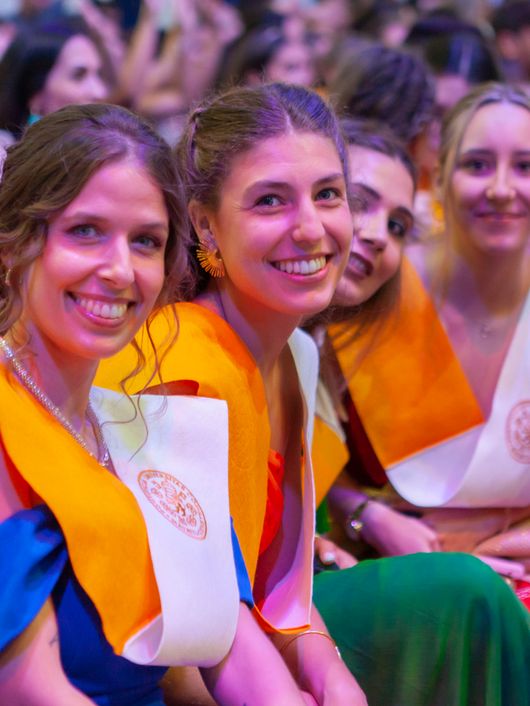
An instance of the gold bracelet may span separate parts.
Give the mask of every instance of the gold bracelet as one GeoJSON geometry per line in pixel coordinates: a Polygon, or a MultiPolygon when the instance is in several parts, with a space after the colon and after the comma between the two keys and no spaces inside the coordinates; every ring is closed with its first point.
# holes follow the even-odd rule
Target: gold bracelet
{"type": "Polygon", "coordinates": [[[293,636],[282,645],[279,649],[279,653],[282,654],[286,649],[290,645],[296,640],[301,637],[305,635],[319,635],[326,638],[332,643],[336,651],[339,658],[342,658],[338,647],[334,639],[327,633],[319,630],[310,629],[303,632],[298,633],[293,636]]]}

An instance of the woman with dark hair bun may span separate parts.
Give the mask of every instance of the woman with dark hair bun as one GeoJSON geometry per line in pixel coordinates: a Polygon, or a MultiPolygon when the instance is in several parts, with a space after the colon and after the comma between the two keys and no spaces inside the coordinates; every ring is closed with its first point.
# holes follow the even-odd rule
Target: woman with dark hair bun
{"type": "Polygon", "coordinates": [[[421,132],[431,119],[434,102],[434,83],[424,63],[413,54],[404,50],[385,47],[380,44],[362,45],[357,49],[346,53],[339,62],[333,84],[329,87],[334,105],[340,115],[375,120],[388,125],[399,138],[409,145],[421,132]]]}
{"type": "MultiPolygon", "coordinates": [[[[259,673],[249,691],[243,684],[239,703],[335,706],[366,706],[366,699],[344,663],[311,600],[312,587],[314,505],[310,453],[318,354],[309,336],[296,328],[303,318],[328,306],[348,255],[353,225],[348,201],[346,148],[334,113],[316,93],[295,85],[268,84],[250,88],[235,88],[205,101],[190,115],[176,154],[185,183],[194,244],[196,283],[192,302],[178,304],[179,340],[161,363],[161,374],[167,382],[184,379],[198,382],[198,393],[228,401],[230,438],[230,502],[233,519],[253,588],[254,615],[243,609],[241,617],[258,632],[252,643],[236,640],[232,649],[259,673]]],[[[131,347],[102,366],[97,382],[115,387],[132,351],[131,347]]],[[[231,703],[221,669],[219,679],[206,678],[217,701],[231,703]]],[[[165,339],[168,329],[163,318],[153,340],[165,339]]],[[[132,390],[143,388],[141,375],[130,382],[132,390]]]]}

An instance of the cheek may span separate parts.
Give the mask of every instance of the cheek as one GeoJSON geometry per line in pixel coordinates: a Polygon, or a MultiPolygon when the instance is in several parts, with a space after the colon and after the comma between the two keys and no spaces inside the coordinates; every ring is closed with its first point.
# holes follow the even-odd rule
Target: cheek
{"type": "Polygon", "coordinates": [[[137,283],[143,298],[144,303],[149,309],[153,307],[163,287],[165,275],[164,270],[164,262],[162,261],[153,264],[149,267],[144,267],[138,270],[137,278],[137,283]]]}
{"type": "Polygon", "coordinates": [[[382,273],[383,281],[380,283],[383,284],[397,273],[401,263],[403,251],[403,242],[393,238],[389,243],[385,252],[384,265],[384,272],[382,273]]]}
{"type": "Polygon", "coordinates": [[[335,239],[337,243],[339,252],[344,256],[345,261],[346,261],[350,252],[352,244],[354,229],[354,220],[353,216],[348,210],[337,224],[335,239]]]}
{"type": "Polygon", "coordinates": [[[455,209],[464,210],[476,202],[484,192],[485,186],[480,180],[461,178],[454,177],[449,193],[449,202],[455,209]]]}

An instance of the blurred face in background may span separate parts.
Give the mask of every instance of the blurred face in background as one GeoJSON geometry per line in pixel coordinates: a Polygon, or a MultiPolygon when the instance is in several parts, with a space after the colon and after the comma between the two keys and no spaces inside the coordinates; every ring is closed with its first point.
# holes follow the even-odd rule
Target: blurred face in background
{"type": "Polygon", "coordinates": [[[109,94],[109,89],[103,77],[103,59],[91,39],[83,35],[75,35],[66,42],[46,80],[44,88],[32,98],[30,104],[31,112],[37,115],[45,115],[68,105],[91,103],[105,100],[109,94]]]}
{"type": "Polygon", "coordinates": [[[482,106],[474,114],[466,128],[457,154],[454,169],[448,184],[446,199],[449,230],[460,252],[498,255],[504,253],[519,254],[527,247],[530,236],[530,110],[505,101],[482,106]]]}
{"type": "Polygon", "coordinates": [[[309,87],[315,82],[315,72],[311,52],[307,45],[301,42],[287,42],[279,47],[267,65],[265,73],[265,80],[272,82],[279,82],[292,83],[309,87]]]}

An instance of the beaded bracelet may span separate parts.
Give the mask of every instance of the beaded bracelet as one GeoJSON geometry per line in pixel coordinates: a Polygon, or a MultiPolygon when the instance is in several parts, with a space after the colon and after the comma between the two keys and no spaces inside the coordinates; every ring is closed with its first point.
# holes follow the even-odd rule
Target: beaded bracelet
{"type": "Polygon", "coordinates": [[[282,645],[279,649],[280,655],[284,652],[286,648],[299,638],[305,635],[319,635],[329,640],[333,645],[336,651],[339,658],[341,658],[341,654],[337,645],[333,638],[327,633],[319,630],[310,629],[303,632],[298,633],[293,636],[282,645]]]}

